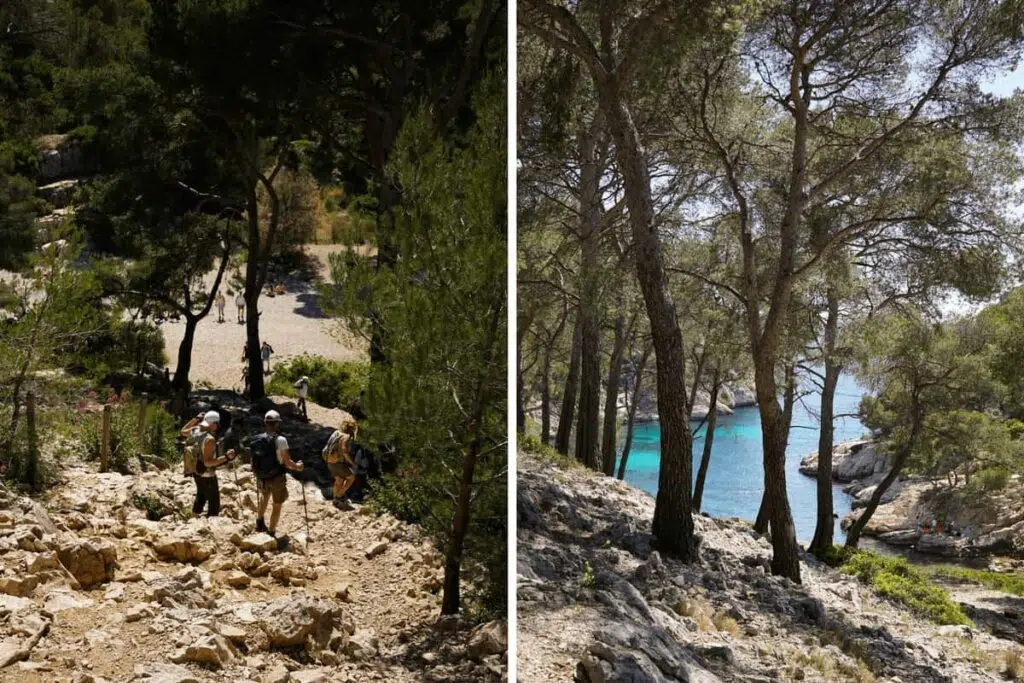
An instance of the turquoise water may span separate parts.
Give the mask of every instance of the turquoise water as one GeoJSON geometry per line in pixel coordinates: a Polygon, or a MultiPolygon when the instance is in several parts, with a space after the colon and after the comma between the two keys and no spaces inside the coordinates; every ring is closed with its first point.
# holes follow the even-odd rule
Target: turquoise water
{"type": "MultiPolygon", "coordinates": [[[[719,416],[701,510],[715,516],[737,517],[752,520],[756,517],[763,490],[763,473],[760,419],[757,407],[738,408],[733,416],[719,416]]],[[[789,497],[799,541],[809,541],[813,537],[816,520],[816,481],[798,472],[799,461],[806,455],[817,450],[819,424],[816,414],[820,404],[820,395],[815,392],[804,396],[803,404],[796,404],[786,459],[789,497]]],[[[656,422],[637,425],[625,475],[626,480],[653,495],[657,492],[660,455],[660,429],[656,422]]],[[[855,413],[863,392],[851,377],[843,376],[838,384],[835,401],[835,414],[855,413]]],[[[834,443],[861,437],[866,431],[856,418],[843,418],[835,421],[834,443]]],[[[851,497],[834,485],[834,504],[836,515],[836,539],[843,538],[838,522],[851,508],[851,497]]],[[[705,426],[694,440],[693,472],[695,477],[703,449],[705,426]]],[[[693,421],[692,425],[695,429],[700,421],[693,421]]]]}

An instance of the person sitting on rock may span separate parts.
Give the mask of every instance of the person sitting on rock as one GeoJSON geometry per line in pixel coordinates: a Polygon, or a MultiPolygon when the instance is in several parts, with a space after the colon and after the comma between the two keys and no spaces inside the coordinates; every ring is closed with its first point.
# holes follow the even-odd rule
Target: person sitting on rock
{"type": "Polygon", "coordinates": [[[180,435],[187,438],[184,467],[186,476],[191,475],[196,484],[196,496],[192,509],[193,514],[199,516],[206,507],[208,517],[219,516],[220,506],[219,486],[216,474],[216,468],[233,460],[237,456],[234,449],[229,450],[222,459],[217,457],[217,441],[215,436],[220,422],[220,414],[212,410],[191,419],[182,429],[180,435]]]}
{"type": "Polygon", "coordinates": [[[271,410],[265,414],[265,431],[254,438],[250,443],[253,469],[257,479],[257,491],[259,495],[258,514],[255,530],[275,536],[283,504],[288,497],[286,471],[290,470],[300,472],[304,470],[304,464],[294,462],[291,458],[287,440],[279,432],[281,417],[277,411],[271,410]],[[265,512],[271,497],[274,498],[269,527],[265,521],[265,512]]]}
{"type": "Polygon", "coordinates": [[[340,509],[351,510],[351,505],[345,498],[346,494],[356,481],[355,471],[356,465],[352,455],[352,448],[358,432],[358,427],[355,421],[346,421],[339,430],[334,431],[323,450],[323,459],[327,464],[333,478],[333,504],[340,509]]]}

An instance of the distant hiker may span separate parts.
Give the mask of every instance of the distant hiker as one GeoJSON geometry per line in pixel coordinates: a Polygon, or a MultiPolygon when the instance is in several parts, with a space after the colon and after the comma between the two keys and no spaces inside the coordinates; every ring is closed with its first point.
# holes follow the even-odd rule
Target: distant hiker
{"type": "Polygon", "coordinates": [[[245,313],[246,303],[242,292],[239,292],[235,299],[235,303],[237,311],[237,322],[241,324],[245,323],[245,313]]]}
{"type": "Polygon", "coordinates": [[[234,449],[229,450],[223,458],[217,458],[217,442],[215,437],[220,421],[219,413],[212,410],[191,419],[182,429],[180,435],[187,438],[184,457],[184,474],[193,478],[196,484],[196,497],[192,509],[193,514],[198,516],[207,507],[207,517],[217,517],[220,510],[219,487],[216,474],[217,467],[233,460],[237,456],[234,449]]]}
{"type": "Polygon", "coordinates": [[[346,421],[339,430],[335,430],[330,437],[322,452],[322,457],[327,464],[333,478],[333,504],[340,509],[351,510],[351,506],[345,498],[345,495],[356,481],[356,463],[353,457],[353,447],[358,431],[357,424],[353,421],[346,421]]]}
{"type": "Polygon", "coordinates": [[[248,396],[250,389],[249,372],[249,368],[247,364],[243,365],[242,374],[241,378],[243,383],[243,396],[248,396]]]}
{"type": "Polygon", "coordinates": [[[218,292],[215,301],[218,313],[218,322],[222,323],[225,322],[224,315],[224,311],[226,304],[226,300],[222,292],[218,292]]]}
{"type": "Polygon", "coordinates": [[[274,352],[273,348],[264,340],[261,347],[261,356],[264,367],[264,374],[270,374],[271,368],[270,362],[271,360],[271,356],[274,352]]]}
{"type": "Polygon", "coordinates": [[[253,470],[257,478],[257,490],[260,495],[256,530],[275,536],[280,517],[282,505],[288,497],[286,470],[304,471],[304,464],[294,462],[291,458],[287,441],[279,432],[281,417],[277,411],[271,410],[265,414],[265,431],[254,438],[250,443],[253,470]],[[273,503],[269,527],[265,521],[265,512],[271,496],[273,503]]]}
{"type": "Polygon", "coordinates": [[[299,380],[294,383],[298,398],[298,407],[302,412],[303,418],[308,421],[306,403],[309,387],[309,378],[306,376],[302,376],[299,380]]]}
{"type": "Polygon", "coordinates": [[[169,391],[171,387],[171,377],[169,367],[165,366],[163,372],[163,379],[164,391],[169,391]]]}

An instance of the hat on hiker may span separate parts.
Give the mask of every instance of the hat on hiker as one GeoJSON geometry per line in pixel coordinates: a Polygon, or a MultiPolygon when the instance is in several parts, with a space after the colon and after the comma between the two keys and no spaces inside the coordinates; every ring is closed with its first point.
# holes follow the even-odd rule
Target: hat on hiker
{"type": "Polygon", "coordinates": [[[281,418],[280,414],[275,410],[269,410],[265,415],[264,422],[280,422],[281,418]]]}
{"type": "Polygon", "coordinates": [[[219,424],[220,420],[220,414],[212,410],[205,413],[202,421],[200,425],[202,427],[207,427],[213,424],[219,424]]]}

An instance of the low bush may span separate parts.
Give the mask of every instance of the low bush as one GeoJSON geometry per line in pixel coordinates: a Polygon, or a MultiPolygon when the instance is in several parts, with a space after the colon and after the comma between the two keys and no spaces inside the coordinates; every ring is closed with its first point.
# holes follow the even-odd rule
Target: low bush
{"type": "Polygon", "coordinates": [[[1011,474],[1007,469],[999,468],[990,468],[978,472],[972,480],[972,488],[976,485],[982,492],[993,492],[1003,490],[1009,485],[1011,474]]]}
{"type": "Polygon", "coordinates": [[[317,356],[304,355],[292,359],[277,366],[266,389],[268,394],[295,397],[294,382],[306,375],[310,381],[309,398],[318,404],[330,408],[341,408],[350,412],[356,412],[359,406],[360,398],[368,384],[370,368],[368,363],[353,361],[336,361],[317,356]]]}
{"type": "MultiPolygon", "coordinates": [[[[109,466],[113,470],[128,474],[139,469],[138,457],[142,455],[154,455],[170,463],[179,459],[175,441],[176,434],[174,418],[160,405],[146,406],[146,427],[141,431],[139,427],[139,403],[126,397],[116,397],[110,402],[113,406],[111,414],[109,466]]],[[[85,458],[90,461],[100,460],[102,447],[102,413],[83,416],[83,426],[85,458]]]]}
{"type": "Polygon", "coordinates": [[[928,573],[933,575],[985,586],[994,590],[1024,597],[1024,574],[998,572],[947,565],[940,565],[928,568],[928,573]]]}
{"type": "Polygon", "coordinates": [[[841,565],[840,571],[858,578],[875,589],[879,594],[903,605],[934,622],[943,625],[973,625],[971,621],[957,604],[951,600],[947,592],[932,582],[924,572],[910,565],[905,559],[883,556],[867,551],[857,550],[841,565]]]}

